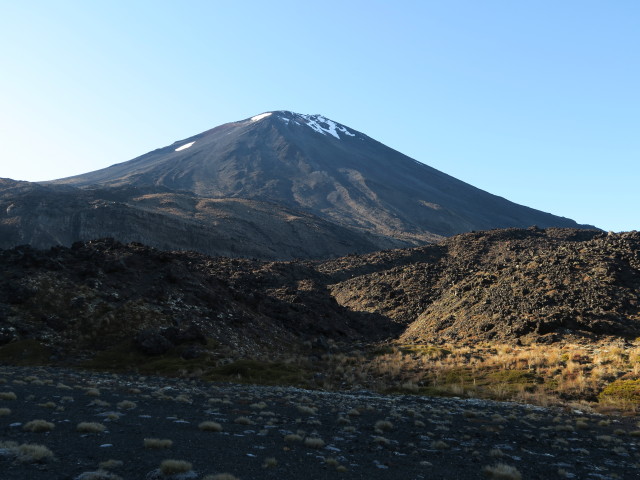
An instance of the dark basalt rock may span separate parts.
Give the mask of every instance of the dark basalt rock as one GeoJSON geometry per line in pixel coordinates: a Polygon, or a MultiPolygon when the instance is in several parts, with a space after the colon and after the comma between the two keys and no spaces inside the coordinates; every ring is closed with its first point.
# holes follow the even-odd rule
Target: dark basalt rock
{"type": "Polygon", "coordinates": [[[640,336],[640,233],[604,234],[600,232],[559,229],[512,229],[459,235],[436,245],[350,256],[323,262],[275,262],[207,256],[192,252],[164,252],[139,244],[126,245],[107,239],[77,244],[73,248],[0,250],[0,328],[13,327],[21,339],[36,338],[71,355],[108,348],[134,339],[136,348],[148,354],[162,354],[174,348],[197,348],[213,340],[241,356],[266,351],[283,353],[310,340],[308,347],[315,353],[330,352],[334,341],[354,343],[399,338],[407,342],[466,342],[480,339],[502,341],[531,341],[580,336],[634,339],[640,336]]]}
{"type": "Polygon", "coordinates": [[[139,332],[135,337],[135,346],[142,352],[149,355],[160,355],[166,353],[174,347],[173,343],[160,333],[151,329],[146,329],[139,332]]]}

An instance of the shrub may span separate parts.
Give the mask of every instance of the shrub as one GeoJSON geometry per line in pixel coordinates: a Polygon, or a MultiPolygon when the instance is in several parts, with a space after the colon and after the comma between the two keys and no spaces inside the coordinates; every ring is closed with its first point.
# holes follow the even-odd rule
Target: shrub
{"type": "Polygon", "coordinates": [[[135,402],[127,400],[123,400],[116,405],[120,409],[126,410],[133,409],[137,407],[137,405],[135,402]]]}
{"type": "Polygon", "coordinates": [[[439,440],[431,442],[431,448],[433,448],[439,450],[444,450],[449,448],[449,446],[446,442],[439,440]]]}
{"type": "Polygon", "coordinates": [[[99,468],[105,470],[117,468],[122,466],[124,462],[120,460],[110,459],[99,463],[99,468]]]}
{"type": "Polygon", "coordinates": [[[160,470],[162,474],[167,476],[189,472],[192,468],[192,464],[189,462],[181,460],[167,459],[161,462],[160,466],[160,470]]]}
{"type": "Polygon", "coordinates": [[[380,445],[387,446],[391,443],[390,442],[387,438],[380,436],[375,436],[372,441],[377,444],[380,445]]]}
{"type": "Polygon", "coordinates": [[[483,469],[483,473],[491,479],[496,480],[521,480],[521,475],[519,471],[514,467],[505,464],[499,463],[493,466],[485,466],[483,469]]]}
{"type": "Polygon", "coordinates": [[[103,424],[95,422],[80,422],[76,428],[77,431],[83,433],[98,433],[102,432],[107,429],[103,424]]]}
{"type": "Polygon", "coordinates": [[[169,439],[147,438],[145,438],[143,442],[145,448],[161,449],[165,448],[169,448],[173,445],[173,441],[169,439]]]}
{"type": "Polygon", "coordinates": [[[267,457],[269,458],[266,458],[263,464],[263,468],[271,468],[277,466],[278,463],[276,458],[272,457],[267,457]]]}
{"type": "Polygon", "coordinates": [[[617,380],[606,386],[599,395],[599,399],[602,401],[627,401],[640,403],[640,380],[617,380]]]}
{"type": "Polygon", "coordinates": [[[37,419],[27,422],[23,427],[24,430],[34,432],[49,432],[55,428],[54,424],[45,420],[37,419]]]}
{"type": "Polygon", "coordinates": [[[216,422],[212,421],[204,421],[199,424],[198,427],[200,430],[205,431],[219,432],[223,430],[222,425],[216,422]]]}
{"type": "Polygon", "coordinates": [[[297,406],[297,410],[301,413],[309,414],[310,415],[314,415],[317,411],[317,409],[312,407],[302,405],[298,405],[300,406],[297,406]]]}
{"type": "Polygon", "coordinates": [[[47,460],[52,459],[54,455],[50,449],[43,445],[35,444],[23,444],[15,448],[17,455],[17,461],[24,463],[41,463],[47,460]]]}
{"type": "Polygon", "coordinates": [[[122,480],[122,477],[104,470],[98,470],[96,471],[84,472],[77,476],[74,480],[122,480]]]}
{"type": "Polygon", "coordinates": [[[320,438],[311,437],[307,437],[304,441],[304,445],[310,448],[318,448],[316,449],[322,448],[325,446],[325,442],[320,438]]]}
{"type": "Polygon", "coordinates": [[[393,424],[391,422],[384,420],[380,420],[375,423],[375,428],[376,430],[385,431],[391,430],[393,428],[393,424]]]}

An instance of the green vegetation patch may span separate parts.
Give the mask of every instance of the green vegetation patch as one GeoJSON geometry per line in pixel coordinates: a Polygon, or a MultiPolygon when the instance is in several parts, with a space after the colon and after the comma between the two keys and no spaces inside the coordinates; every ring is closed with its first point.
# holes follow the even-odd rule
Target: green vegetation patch
{"type": "Polygon", "coordinates": [[[616,380],[605,387],[599,395],[599,401],[626,402],[640,403],[640,380],[616,380]]]}
{"type": "Polygon", "coordinates": [[[50,363],[50,358],[52,354],[51,350],[40,342],[34,339],[26,339],[13,342],[0,347],[0,363],[20,366],[43,365],[50,363]]]}
{"type": "Polygon", "coordinates": [[[134,346],[132,341],[127,341],[108,349],[97,353],[94,358],[82,364],[85,368],[105,371],[126,372],[134,371],[139,373],[165,375],[170,376],[183,375],[215,366],[214,361],[207,355],[192,359],[185,359],[180,356],[180,348],[176,348],[164,355],[150,356],[140,352],[134,346]]]}
{"type": "Polygon", "coordinates": [[[447,384],[471,383],[477,380],[478,372],[474,373],[471,369],[463,367],[459,367],[448,370],[443,376],[441,382],[447,384]]]}
{"type": "Polygon", "coordinates": [[[416,355],[425,356],[434,359],[440,359],[445,357],[451,354],[451,351],[440,347],[429,345],[421,345],[404,345],[400,347],[400,351],[406,354],[412,354],[416,355]]]}
{"type": "Polygon", "coordinates": [[[490,372],[487,376],[488,383],[526,384],[540,383],[538,377],[532,372],[528,370],[504,370],[500,371],[490,372]]]}
{"type": "Polygon", "coordinates": [[[392,354],[396,351],[394,347],[390,346],[381,346],[371,351],[372,356],[380,356],[392,354]]]}
{"type": "Polygon", "coordinates": [[[244,359],[232,363],[214,368],[208,372],[206,378],[210,380],[221,381],[227,381],[253,383],[275,385],[306,385],[308,382],[309,372],[298,366],[279,362],[265,362],[256,360],[244,359]]]}

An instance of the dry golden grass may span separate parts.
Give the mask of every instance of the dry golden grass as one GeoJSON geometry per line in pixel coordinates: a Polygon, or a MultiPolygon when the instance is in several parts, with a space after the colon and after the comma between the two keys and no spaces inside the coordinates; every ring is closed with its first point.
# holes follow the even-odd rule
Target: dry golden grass
{"type": "MultiPolygon", "coordinates": [[[[594,398],[609,384],[619,378],[640,378],[640,347],[637,343],[633,346],[610,344],[574,344],[570,343],[518,345],[479,343],[475,345],[421,345],[389,344],[364,352],[323,356],[325,378],[321,387],[332,389],[346,383],[378,391],[435,395],[441,394],[518,401],[546,406],[564,405],[568,402],[594,398]]],[[[590,409],[609,409],[634,413],[640,410],[640,403],[609,395],[606,399],[601,397],[598,403],[591,402],[590,409]]],[[[297,360],[300,365],[305,364],[302,358],[297,360]]]]}

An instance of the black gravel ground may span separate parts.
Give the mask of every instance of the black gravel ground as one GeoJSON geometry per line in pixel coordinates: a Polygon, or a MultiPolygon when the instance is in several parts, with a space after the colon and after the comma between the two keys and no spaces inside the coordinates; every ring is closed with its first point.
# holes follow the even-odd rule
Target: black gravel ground
{"type": "Polygon", "coordinates": [[[332,393],[291,388],[204,383],[190,380],[104,374],[49,368],[0,367],[0,480],[204,479],[208,475],[227,473],[241,479],[471,479],[484,478],[509,479],[640,479],[640,429],[637,418],[600,416],[573,410],[561,410],[490,401],[379,395],[369,392],[332,393]],[[188,460],[193,468],[180,475],[164,476],[157,470],[164,459],[188,460]],[[22,444],[40,444],[51,450],[53,457],[36,460],[20,454],[22,444]],[[35,432],[24,430],[27,423],[38,418],[54,424],[51,431],[35,432]],[[100,433],[83,433],[76,430],[79,422],[99,422],[106,428],[100,433]],[[172,447],[161,449],[145,448],[144,438],[171,439],[172,447]],[[514,468],[508,473],[500,474],[482,470],[500,463],[514,468]],[[221,431],[205,431],[198,428],[202,421],[213,421],[221,425],[221,431]],[[99,463],[116,459],[112,466],[99,470],[99,463]]]}

